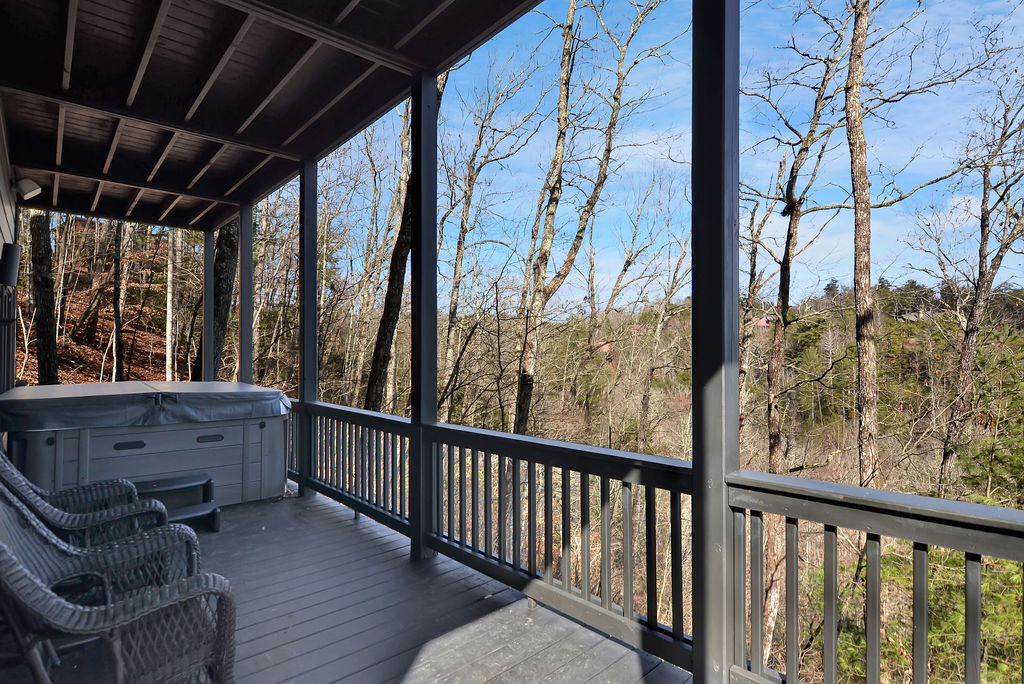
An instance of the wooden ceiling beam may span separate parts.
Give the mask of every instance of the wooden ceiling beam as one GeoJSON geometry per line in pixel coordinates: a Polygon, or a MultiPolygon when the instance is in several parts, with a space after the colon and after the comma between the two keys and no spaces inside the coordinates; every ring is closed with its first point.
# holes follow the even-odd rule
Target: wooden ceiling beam
{"type": "Polygon", "coordinates": [[[411,75],[423,71],[423,66],[394,50],[379,47],[320,23],[298,16],[291,12],[265,0],[215,0],[221,4],[253,15],[262,20],[301,35],[307,36],[341,51],[351,54],[406,75],[411,75]]]}
{"type": "Polygon", "coordinates": [[[131,107],[134,103],[157,42],[158,37],[165,21],[171,4],[171,0],[162,0],[159,6],[145,46],[139,60],[133,80],[126,101],[126,105],[131,107]]]}
{"type": "Polygon", "coordinates": [[[136,206],[146,190],[141,188],[137,190],[137,191],[134,197],[130,203],[125,213],[126,218],[130,217],[136,206]]]}
{"type": "Polygon", "coordinates": [[[73,55],[79,0],[68,0],[68,8],[64,48],[64,53],[62,77],[61,82],[63,91],[67,91],[70,87],[70,82],[73,59],[73,55]]]}
{"type": "Polygon", "coordinates": [[[106,157],[102,171],[105,176],[108,172],[116,151],[124,126],[124,119],[119,119],[109,147],[108,153],[106,157]]]}
{"type": "Polygon", "coordinates": [[[161,116],[139,112],[120,105],[113,105],[93,96],[85,96],[51,90],[34,83],[15,83],[9,79],[10,69],[5,77],[0,77],[0,91],[31,98],[36,98],[101,115],[125,120],[145,126],[155,127],[205,140],[299,162],[301,157],[287,149],[250,140],[230,134],[213,131],[189,123],[165,118],[161,116]]]}
{"type": "Polygon", "coordinates": [[[215,207],[218,203],[210,203],[207,207],[201,210],[194,218],[189,221],[189,226],[194,226],[198,221],[215,207]]]}
{"type": "Polygon", "coordinates": [[[101,197],[104,187],[104,181],[99,181],[91,204],[90,212],[95,212],[97,206],[101,197]]]}
{"type": "Polygon", "coordinates": [[[180,201],[182,199],[180,195],[179,196],[175,196],[170,199],[161,212],[158,217],[158,222],[162,222],[167,216],[170,212],[180,201]]]}
{"type": "Polygon", "coordinates": [[[181,133],[177,132],[173,132],[170,136],[163,150],[157,159],[152,169],[147,178],[147,182],[152,181],[163,164],[181,133]]]}
{"type": "MultiPolygon", "coordinates": [[[[375,72],[379,65],[375,64],[367,68],[358,76],[350,82],[326,104],[309,118],[284,141],[284,145],[289,145],[319,119],[332,109],[356,87],[375,72]]],[[[454,2],[454,0],[444,0],[436,5],[434,9],[396,42],[395,48],[401,48],[454,2]]],[[[344,16],[345,12],[340,16],[344,16]]]]}
{"type": "Polygon", "coordinates": [[[58,107],[58,112],[56,138],[55,155],[55,163],[59,166],[62,162],[63,153],[64,133],[66,118],[66,107],[61,103],[58,107]]]}
{"type": "Polygon", "coordinates": [[[13,166],[24,171],[45,173],[97,182],[153,191],[209,201],[236,205],[240,203],[225,196],[193,191],[189,188],[184,188],[172,185],[139,181],[140,176],[123,176],[100,173],[84,168],[69,168],[67,164],[60,167],[42,163],[34,163],[24,159],[12,158],[11,162],[13,166]]]}
{"type": "MultiPolygon", "coordinates": [[[[93,210],[91,206],[92,198],[88,195],[73,196],[65,191],[60,208],[61,213],[85,216],[109,220],[127,220],[121,208],[108,200],[102,202],[93,210]]],[[[134,222],[188,229],[187,221],[185,216],[174,215],[169,222],[165,222],[159,215],[163,209],[147,206],[140,206],[134,212],[130,220],[134,222]]],[[[55,208],[50,204],[48,198],[41,195],[29,200],[19,200],[19,207],[53,212],[55,208]]]]}
{"type": "Polygon", "coordinates": [[[237,48],[255,21],[255,16],[247,15],[224,50],[222,51],[218,60],[212,67],[208,76],[185,116],[185,120],[190,122],[237,48]]]}
{"type": "Polygon", "coordinates": [[[321,45],[318,41],[314,41],[303,53],[287,72],[260,100],[250,114],[235,131],[236,135],[242,134],[256,119],[262,112],[309,60],[321,45]]]}

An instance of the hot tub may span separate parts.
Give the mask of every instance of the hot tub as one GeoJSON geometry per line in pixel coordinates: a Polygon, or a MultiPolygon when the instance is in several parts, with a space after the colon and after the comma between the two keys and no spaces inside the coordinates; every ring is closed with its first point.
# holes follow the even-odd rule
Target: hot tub
{"type": "Polygon", "coordinates": [[[0,429],[7,431],[9,455],[31,481],[46,489],[57,489],[115,477],[134,479],[169,477],[202,471],[214,477],[217,502],[222,505],[281,496],[285,485],[285,424],[290,406],[281,391],[242,383],[212,382],[134,382],[18,387],[0,395],[0,429]]]}

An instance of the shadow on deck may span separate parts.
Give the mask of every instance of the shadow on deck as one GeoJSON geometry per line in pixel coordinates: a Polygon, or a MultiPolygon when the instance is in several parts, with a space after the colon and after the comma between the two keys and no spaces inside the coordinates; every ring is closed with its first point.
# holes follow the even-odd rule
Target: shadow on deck
{"type": "MultiPolygon", "coordinates": [[[[200,533],[204,569],[228,576],[237,596],[236,676],[239,682],[511,682],[690,682],[690,674],[641,651],[635,651],[543,606],[531,607],[523,594],[443,556],[416,563],[410,561],[408,539],[366,518],[355,520],[351,510],[321,496],[237,505],[224,509],[220,533],[200,533]]],[[[76,657],[57,670],[58,681],[96,681],[76,657]]]]}

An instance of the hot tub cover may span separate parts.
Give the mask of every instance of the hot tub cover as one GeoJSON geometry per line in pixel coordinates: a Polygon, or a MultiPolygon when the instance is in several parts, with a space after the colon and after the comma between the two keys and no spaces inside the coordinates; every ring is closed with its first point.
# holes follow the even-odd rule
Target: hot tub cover
{"type": "Polygon", "coordinates": [[[284,415],[288,413],[291,404],[280,390],[241,383],[221,382],[130,382],[16,387],[0,395],[0,430],[11,432],[89,427],[144,426],[246,419],[284,415]]]}

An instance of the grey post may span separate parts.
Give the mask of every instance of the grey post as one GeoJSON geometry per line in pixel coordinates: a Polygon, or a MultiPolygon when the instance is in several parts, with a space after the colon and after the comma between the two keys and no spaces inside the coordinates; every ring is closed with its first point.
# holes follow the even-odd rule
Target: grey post
{"type": "Polygon", "coordinates": [[[433,503],[434,461],[431,444],[424,434],[423,426],[437,422],[437,309],[436,302],[437,280],[436,246],[437,236],[436,199],[436,172],[438,99],[436,76],[426,73],[413,76],[411,134],[412,163],[408,191],[412,193],[411,288],[411,323],[412,345],[411,374],[411,418],[413,426],[410,466],[410,499],[411,555],[415,560],[425,555],[425,541],[431,530],[433,503]]]}
{"type": "Polygon", "coordinates": [[[216,371],[214,361],[214,265],[215,239],[215,233],[208,229],[204,234],[203,313],[202,354],[202,380],[207,381],[216,380],[216,371]]]}
{"type": "Polygon", "coordinates": [[[729,682],[731,664],[744,662],[734,651],[733,631],[744,627],[734,623],[733,594],[730,582],[733,576],[733,527],[725,476],[738,468],[738,194],[739,0],[695,0],[693,7],[693,120],[692,131],[693,349],[693,580],[694,680],[698,682],[729,682]]]}
{"type": "MultiPolygon", "coordinates": [[[[316,289],[317,249],[317,208],[316,204],[317,168],[315,160],[305,160],[301,164],[299,198],[300,327],[299,400],[302,404],[318,400],[317,307],[316,289]]],[[[298,415],[297,446],[297,462],[300,478],[300,493],[307,493],[305,482],[311,474],[312,452],[312,417],[304,411],[298,415]]]]}
{"type": "Polygon", "coordinates": [[[239,324],[239,381],[245,383],[253,383],[253,318],[254,296],[253,273],[253,208],[251,204],[246,204],[240,207],[239,222],[239,269],[240,273],[239,324]]]}

